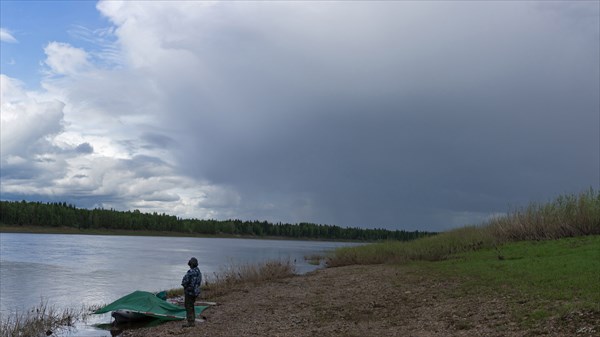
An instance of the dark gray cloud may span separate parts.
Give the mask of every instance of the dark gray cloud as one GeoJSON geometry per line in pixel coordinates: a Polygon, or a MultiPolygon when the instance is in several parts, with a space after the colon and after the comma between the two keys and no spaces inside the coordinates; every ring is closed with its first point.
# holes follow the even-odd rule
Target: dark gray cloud
{"type": "Polygon", "coordinates": [[[93,148],[89,143],[85,142],[78,145],[75,149],[76,152],[82,154],[89,154],[93,153],[93,148]]]}
{"type": "MultiPolygon", "coordinates": [[[[577,192],[599,184],[599,123],[598,6],[564,7],[558,5],[550,8],[518,4],[445,4],[428,8],[422,22],[400,23],[389,21],[383,12],[366,13],[362,19],[372,25],[365,37],[353,36],[357,29],[341,18],[350,11],[344,6],[323,36],[309,36],[306,40],[286,41],[288,49],[274,47],[282,39],[296,37],[255,30],[242,24],[212,38],[224,43],[211,45],[210,55],[199,55],[213,69],[206,81],[218,85],[197,88],[189,85],[188,94],[175,102],[178,119],[186,123],[187,141],[180,153],[185,173],[235,187],[241,193],[248,216],[301,220],[291,214],[303,204],[302,220],[360,226],[397,226],[405,228],[446,228],[459,225],[459,221],[476,221],[531,201],[544,201],[560,193],[577,192]],[[576,24],[582,18],[597,25],[576,24]],[[524,6],[530,11],[527,15],[520,13],[524,6]],[[329,34],[349,28],[348,33],[329,34]]],[[[388,4],[392,12],[407,4],[388,4]]],[[[316,27],[326,27],[325,22],[311,21],[316,27]]]]}
{"type": "MultiPolygon", "coordinates": [[[[105,1],[97,6],[113,23],[119,49],[110,55],[120,67],[69,74],[64,80],[45,83],[50,93],[64,93],[67,131],[83,135],[71,144],[88,144],[85,154],[68,166],[89,168],[68,170],[72,179],[61,182],[84,199],[86,204],[146,209],[186,216],[295,222],[304,221],[351,226],[438,230],[474,223],[533,201],[542,202],[563,193],[576,193],[591,187],[600,188],[600,60],[599,3],[593,2],[291,2],[147,3],[142,11],[136,4],[105,1]]],[[[53,60],[62,60],[61,53],[75,49],[65,45],[54,51],[53,60]]],[[[56,120],[52,129],[41,128],[41,136],[60,129],[56,120]]],[[[72,65],[56,63],[55,68],[72,69],[72,65]]]]}
{"type": "Polygon", "coordinates": [[[145,132],[140,138],[147,143],[144,147],[150,149],[156,148],[165,149],[171,148],[177,145],[173,138],[162,134],[150,132],[145,132]]]}

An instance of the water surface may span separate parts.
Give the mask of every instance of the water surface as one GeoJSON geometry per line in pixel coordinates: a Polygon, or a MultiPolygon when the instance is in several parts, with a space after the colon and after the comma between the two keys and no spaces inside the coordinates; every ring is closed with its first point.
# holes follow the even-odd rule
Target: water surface
{"type": "MultiPolygon", "coordinates": [[[[310,241],[236,239],[120,236],[0,233],[0,313],[4,316],[32,308],[43,301],[56,308],[79,308],[83,306],[107,304],[135,290],[158,291],[180,287],[180,280],[188,269],[187,262],[191,256],[198,258],[200,268],[205,278],[210,278],[228,266],[249,263],[257,263],[277,259],[289,260],[295,262],[297,273],[303,273],[317,268],[304,261],[304,255],[321,254],[341,246],[354,245],[350,243],[310,241]]],[[[76,336],[104,336],[90,327],[78,331],[76,336]]],[[[110,322],[110,317],[104,316],[95,320],[110,322]]]]}

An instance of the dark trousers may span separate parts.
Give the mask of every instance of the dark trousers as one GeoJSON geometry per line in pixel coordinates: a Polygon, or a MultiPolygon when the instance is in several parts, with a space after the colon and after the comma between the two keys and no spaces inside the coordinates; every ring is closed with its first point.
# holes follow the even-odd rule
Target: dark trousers
{"type": "Polygon", "coordinates": [[[184,303],[186,311],[186,315],[188,323],[192,323],[193,324],[195,320],[195,310],[194,303],[195,305],[196,296],[185,294],[184,297],[185,300],[184,303]]]}

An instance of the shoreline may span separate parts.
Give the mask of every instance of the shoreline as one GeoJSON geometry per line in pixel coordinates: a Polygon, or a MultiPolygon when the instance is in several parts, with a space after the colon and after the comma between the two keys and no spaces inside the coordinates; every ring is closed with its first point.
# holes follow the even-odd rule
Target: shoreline
{"type": "Polygon", "coordinates": [[[278,236],[263,236],[245,235],[217,234],[213,235],[163,231],[156,231],[146,230],[142,231],[117,229],[80,229],[66,226],[58,227],[26,226],[22,226],[0,225],[0,233],[45,234],[83,235],[143,236],[154,237],[178,237],[201,238],[245,239],[266,240],[301,241],[345,242],[354,243],[373,243],[376,241],[365,241],[330,239],[302,238],[298,238],[278,236]]]}
{"type": "Polygon", "coordinates": [[[555,336],[600,336],[600,308],[595,300],[598,296],[589,280],[595,279],[597,274],[584,274],[585,270],[597,270],[600,266],[594,256],[600,236],[587,236],[553,241],[516,243],[500,247],[503,256],[490,249],[462,255],[443,261],[416,261],[399,264],[350,265],[320,269],[300,275],[287,273],[288,268],[282,268],[283,273],[276,275],[272,266],[251,273],[262,278],[245,277],[236,270],[224,276],[221,283],[207,285],[197,302],[209,301],[218,303],[202,313],[203,322],[191,329],[181,329],[181,321],[165,323],[155,327],[119,332],[120,337],[167,337],[178,335],[186,337],[215,336],[324,336],[515,336],[550,335],[555,336]],[[556,283],[550,288],[543,286],[548,282],[547,277],[566,272],[572,276],[568,284],[556,283]],[[565,269],[567,265],[575,265],[581,261],[583,269],[565,269]],[[568,297],[558,296],[553,292],[563,290],[568,297]],[[582,286],[581,281],[586,281],[587,288],[582,286]],[[575,286],[579,293],[571,293],[575,286]],[[539,270],[533,264],[543,266],[539,270]]]}
{"type": "Polygon", "coordinates": [[[303,275],[253,284],[245,284],[234,287],[226,294],[213,297],[205,293],[199,301],[204,301],[206,296],[217,304],[204,311],[201,317],[206,320],[192,328],[181,328],[181,322],[170,322],[154,327],[123,331],[121,337],[141,337],[146,336],[165,337],[176,335],[185,337],[274,336],[286,337],[319,336],[517,336],[543,335],[562,336],[595,336],[600,328],[600,315],[596,312],[576,312],[564,317],[552,317],[535,324],[525,324],[513,312],[513,306],[528,301],[509,289],[503,289],[499,292],[491,292],[478,289],[465,290],[463,280],[459,278],[449,278],[421,264],[405,265],[386,265],[350,266],[322,269],[303,275]]]}

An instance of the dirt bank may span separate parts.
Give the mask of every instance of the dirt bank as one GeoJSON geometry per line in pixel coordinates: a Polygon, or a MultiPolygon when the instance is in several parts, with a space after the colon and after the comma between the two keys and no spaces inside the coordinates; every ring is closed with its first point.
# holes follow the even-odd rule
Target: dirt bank
{"type": "Polygon", "coordinates": [[[153,336],[157,337],[170,336],[391,336],[526,336],[539,335],[562,336],[597,336],[600,328],[600,316],[596,313],[575,313],[566,316],[551,318],[543,323],[525,327],[513,317],[511,308],[523,301],[510,294],[510,290],[493,293],[475,290],[470,292],[460,287],[460,281],[425,275],[415,268],[384,265],[369,266],[353,266],[320,270],[309,274],[256,285],[244,285],[223,296],[209,299],[219,304],[203,311],[206,321],[193,328],[181,328],[181,322],[171,322],[152,328],[124,331],[123,337],[153,336]]]}

